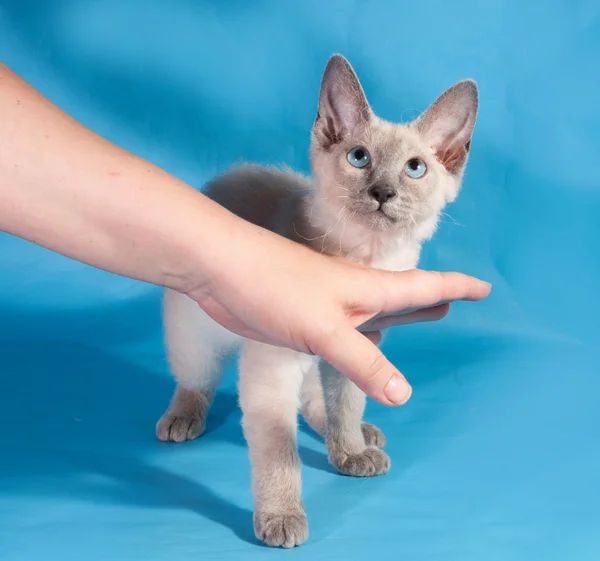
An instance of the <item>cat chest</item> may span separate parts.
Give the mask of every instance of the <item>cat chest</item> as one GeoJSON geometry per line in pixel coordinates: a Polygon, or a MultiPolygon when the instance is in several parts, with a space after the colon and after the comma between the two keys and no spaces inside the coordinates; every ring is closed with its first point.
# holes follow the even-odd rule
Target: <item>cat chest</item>
{"type": "Polygon", "coordinates": [[[356,261],[364,265],[374,268],[392,271],[403,271],[416,268],[418,264],[420,253],[420,247],[411,245],[396,245],[398,246],[380,248],[367,255],[360,256],[356,261]]]}

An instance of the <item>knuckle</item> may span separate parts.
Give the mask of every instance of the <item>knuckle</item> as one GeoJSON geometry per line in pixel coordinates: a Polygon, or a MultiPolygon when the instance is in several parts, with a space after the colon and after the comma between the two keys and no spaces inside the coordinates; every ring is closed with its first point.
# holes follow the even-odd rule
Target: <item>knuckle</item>
{"type": "Polygon", "coordinates": [[[319,356],[323,356],[335,344],[339,338],[339,327],[334,324],[326,324],[328,325],[321,326],[313,331],[310,339],[307,345],[311,352],[319,356]]]}
{"type": "Polygon", "coordinates": [[[388,364],[387,360],[381,352],[377,352],[366,362],[366,366],[361,374],[361,378],[365,384],[370,385],[377,380],[380,376],[385,371],[388,364]]]}
{"type": "Polygon", "coordinates": [[[437,302],[441,301],[443,297],[444,291],[444,287],[446,278],[443,273],[436,271],[429,271],[429,277],[430,281],[427,285],[427,289],[430,297],[432,301],[437,302]]]}

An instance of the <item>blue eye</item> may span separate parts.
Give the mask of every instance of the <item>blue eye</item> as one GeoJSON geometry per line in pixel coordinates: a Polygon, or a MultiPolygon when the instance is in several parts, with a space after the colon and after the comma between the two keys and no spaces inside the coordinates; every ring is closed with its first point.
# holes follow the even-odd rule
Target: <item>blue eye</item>
{"type": "Polygon", "coordinates": [[[349,163],[353,166],[357,168],[362,168],[368,165],[371,160],[371,156],[365,148],[359,146],[352,149],[347,153],[347,158],[349,163]]]}
{"type": "Polygon", "coordinates": [[[423,160],[416,158],[412,158],[407,161],[404,167],[405,173],[410,177],[414,179],[418,179],[424,176],[427,170],[427,167],[423,160]]]}

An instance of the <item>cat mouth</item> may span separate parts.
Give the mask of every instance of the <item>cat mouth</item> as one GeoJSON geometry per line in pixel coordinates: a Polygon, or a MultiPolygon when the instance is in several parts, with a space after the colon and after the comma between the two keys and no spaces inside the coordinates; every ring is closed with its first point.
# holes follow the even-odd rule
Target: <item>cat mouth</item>
{"type": "Polygon", "coordinates": [[[367,220],[370,224],[378,229],[383,227],[386,228],[399,222],[399,217],[394,208],[387,204],[383,203],[373,204],[376,202],[371,200],[369,201],[360,201],[358,205],[355,208],[357,214],[367,220]]]}
{"type": "Polygon", "coordinates": [[[397,218],[389,213],[383,204],[382,204],[374,211],[376,215],[380,215],[384,217],[392,222],[396,222],[397,218]]]}

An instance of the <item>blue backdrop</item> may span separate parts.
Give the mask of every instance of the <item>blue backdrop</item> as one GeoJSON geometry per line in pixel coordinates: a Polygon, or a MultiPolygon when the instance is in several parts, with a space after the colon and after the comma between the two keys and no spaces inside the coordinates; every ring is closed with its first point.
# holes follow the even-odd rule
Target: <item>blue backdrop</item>
{"type": "Polygon", "coordinates": [[[156,442],[153,425],[167,404],[173,386],[162,354],[159,289],[94,270],[8,236],[0,236],[0,559],[8,561],[262,559],[391,559],[451,561],[597,561],[600,556],[600,307],[598,300],[600,221],[600,4],[591,0],[407,2],[400,1],[84,0],[0,0],[0,58],[76,118],[103,135],[196,186],[238,159],[286,163],[306,171],[308,142],[322,70],[331,52],[343,52],[355,66],[375,111],[389,120],[408,120],[461,77],[474,77],[480,85],[481,107],[464,188],[424,255],[424,267],[467,271],[494,282],[494,292],[486,303],[458,305],[444,322],[398,329],[386,341],[386,350],[411,380],[415,391],[409,405],[395,410],[369,404],[368,416],[387,432],[393,466],[389,475],[366,481],[337,476],[328,465],[323,445],[304,431],[300,438],[306,505],[311,526],[310,542],[294,551],[268,550],[253,540],[247,453],[239,425],[233,364],[210,419],[208,435],[192,443],[169,445],[156,442]]]}

